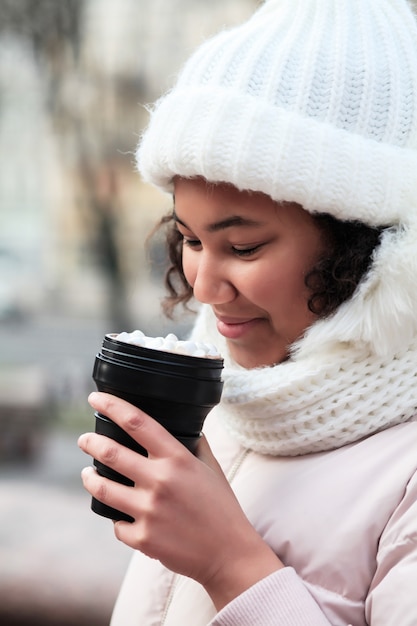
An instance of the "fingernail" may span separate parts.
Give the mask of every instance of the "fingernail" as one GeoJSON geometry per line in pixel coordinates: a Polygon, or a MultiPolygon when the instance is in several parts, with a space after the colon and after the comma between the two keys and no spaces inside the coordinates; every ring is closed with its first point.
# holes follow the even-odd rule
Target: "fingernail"
{"type": "Polygon", "coordinates": [[[81,475],[83,477],[85,477],[95,471],[94,467],[90,466],[89,466],[82,468],[81,475]]]}
{"type": "Polygon", "coordinates": [[[97,392],[93,391],[95,392],[91,392],[88,397],[88,401],[90,404],[94,404],[98,397],[98,396],[97,392]]]}

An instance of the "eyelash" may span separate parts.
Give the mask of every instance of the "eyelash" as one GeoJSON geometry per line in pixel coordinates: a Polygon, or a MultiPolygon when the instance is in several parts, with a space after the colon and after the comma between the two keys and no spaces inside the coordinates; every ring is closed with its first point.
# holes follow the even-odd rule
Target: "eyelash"
{"type": "MultiPolygon", "coordinates": [[[[236,248],[232,246],[232,252],[239,257],[243,257],[250,256],[258,251],[261,247],[261,245],[257,245],[250,248],[242,249],[236,248]]],[[[183,244],[193,249],[198,247],[202,244],[199,240],[187,239],[183,236],[183,244]]]]}
{"type": "Polygon", "coordinates": [[[199,240],[186,239],[185,237],[182,237],[182,241],[184,245],[186,245],[191,248],[197,247],[201,244],[199,240]]]}

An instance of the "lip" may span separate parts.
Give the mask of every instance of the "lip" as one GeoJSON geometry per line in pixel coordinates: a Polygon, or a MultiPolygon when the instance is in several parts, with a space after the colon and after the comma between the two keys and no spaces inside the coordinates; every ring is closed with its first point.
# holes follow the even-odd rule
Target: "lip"
{"type": "Polygon", "coordinates": [[[244,336],[248,332],[260,321],[259,318],[238,318],[221,316],[217,316],[217,331],[223,336],[228,339],[238,339],[244,336]]]}

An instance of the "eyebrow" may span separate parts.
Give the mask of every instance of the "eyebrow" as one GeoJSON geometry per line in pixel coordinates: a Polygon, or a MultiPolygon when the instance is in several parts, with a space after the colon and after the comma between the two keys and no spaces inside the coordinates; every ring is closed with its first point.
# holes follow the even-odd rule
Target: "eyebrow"
{"type": "MultiPolygon", "coordinates": [[[[225,219],[208,225],[206,230],[211,233],[217,232],[229,228],[237,226],[250,227],[257,226],[261,225],[261,222],[248,218],[235,215],[236,216],[231,216],[225,219]]],[[[179,218],[174,210],[172,215],[174,220],[185,228],[191,230],[186,223],[179,218]]]]}

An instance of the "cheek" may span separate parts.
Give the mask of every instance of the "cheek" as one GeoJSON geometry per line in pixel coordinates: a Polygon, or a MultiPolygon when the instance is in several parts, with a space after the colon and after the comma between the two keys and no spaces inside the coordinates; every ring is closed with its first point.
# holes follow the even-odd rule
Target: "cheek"
{"type": "Polygon", "coordinates": [[[246,281],[246,291],[251,290],[250,298],[257,301],[260,306],[271,312],[271,314],[280,312],[285,314],[294,319],[300,316],[304,317],[308,309],[307,301],[309,296],[309,292],[305,285],[305,268],[296,260],[292,264],[288,258],[287,260],[279,264],[274,264],[273,267],[265,267],[263,271],[258,275],[256,280],[246,281]],[[266,279],[267,275],[272,278],[266,279]]]}

